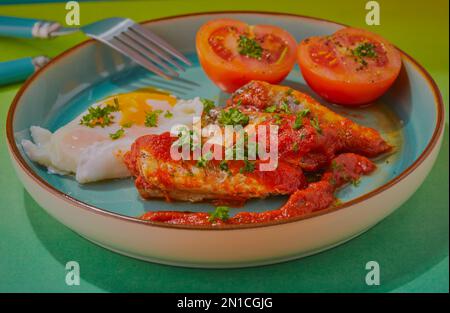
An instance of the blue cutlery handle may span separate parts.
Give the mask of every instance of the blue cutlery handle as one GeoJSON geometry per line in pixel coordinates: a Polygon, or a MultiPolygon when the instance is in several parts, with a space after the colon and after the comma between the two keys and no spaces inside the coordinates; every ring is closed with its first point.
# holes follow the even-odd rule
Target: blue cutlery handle
{"type": "Polygon", "coordinates": [[[22,81],[29,77],[35,70],[35,66],[33,63],[33,57],[28,57],[10,61],[4,62],[0,62],[0,85],[3,85],[22,81]]]}
{"type": "Polygon", "coordinates": [[[16,37],[23,38],[48,38],[51,31],[56,29],[60,25],[54,22],[49,22],[36,19],[23,18],[3,16],[0,16],[0,36],[16,37]]]}

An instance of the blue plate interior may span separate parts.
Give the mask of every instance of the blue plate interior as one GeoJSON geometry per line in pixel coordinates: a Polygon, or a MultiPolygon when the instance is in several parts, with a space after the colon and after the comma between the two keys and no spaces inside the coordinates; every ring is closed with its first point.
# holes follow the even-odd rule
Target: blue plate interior
{"type": "MultiPolygon", "coordinates": [[[[164,89],[181,98],[191,98],[197,96],[214,99],[222,105],[228,96],[224,94],[205,76],[194,53],[187,54],[193,64],[178,80],[166,81],[149,73],[125,60],[122,69],[111,75],[106,75],[88,83],[81,78],[67,78],[56,65],[51,67],[37,80],[29,86],[17,108],[13,123],[15,138],[21,154],[35,173],[55,188],[78,200],[108,211],[128,216],[135,217],[152,210],[177,210],[210,211],[215,207],[206,203],[195,204],[178,202],[168,203],[161,200],[153,200],[147,201],[140,199],[132,179],[111,180],[92,184],[80,185],[72,177],[49,174],[46,169],[37,165],[29,160],[21,148],[20,141],[25,138],[29,139],[29,126],[38,125],[54,131],[76,117],[91,104],[110,95],[126,92],[150,86],[164,89]],[[61,93],[55,92],[57,88],[67,88],[68,92],[61,93]],[[65,82],[60,87],[58,79],[65,82]]],[[[401,173],[417,159],[430,140],[436,123],[436,110],[432,108],[433,94],[424,77],[418,73],[416,66],[405,59],[401,75],[389,92],[374,104],[365,108],[349,109],[327,104],[331,109],[361,124],[375,128],[395,147],[395,152],[376,160],[378,168],[374,174],[362,178],[359,186],[348,186],[340,190],[337,196],[344,202],[357,198],[383,185],[401,173]]],[[[245,206],[234,211],[262,211],[277,208],[285,202],[288,197],[276,197],[268,199],[249,201],[245,206]]],[[[282,84],[318,97],[305,84],[297,66],[282,84]]],[[[75,65],[67,63],[69,58],[61,58],[61,65],[81,72],[73,74],[82,77],[83,65],[79,68],[75,65]]],[[[84,51],[73,58],[85,58],[91,51],[84,51]]]]}

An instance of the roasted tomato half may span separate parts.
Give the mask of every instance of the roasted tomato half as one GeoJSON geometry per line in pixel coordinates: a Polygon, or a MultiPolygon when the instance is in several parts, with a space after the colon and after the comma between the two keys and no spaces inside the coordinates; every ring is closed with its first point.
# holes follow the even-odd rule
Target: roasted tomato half
{"type": "Polygon", "coordinates": [[[196,49],[201,64],[208,77],[223,91],[231,93],[252,80],[260,80],[275,84],[283,80],[293,68],[296,58],[296,41],[289,33],[278,27],[267,25],[258,25],[252,26],[240,21],[231,19],[218,19],[206,23],[198,30],[196,38],[196,49]]]}
{"type": "Polygon", "coordinates": [[[355,106],[369,103],[384,94],[397,78],[401,68],[401,57],[399,51],[387,41],[380,36],[364,30],[352,28],[345,28],[329,36],[307,38],[300,43],[297,50],[298,60],[303,76],[310,87],[318,94],[327,100],[334,103],[351,106],[355,106]]]}

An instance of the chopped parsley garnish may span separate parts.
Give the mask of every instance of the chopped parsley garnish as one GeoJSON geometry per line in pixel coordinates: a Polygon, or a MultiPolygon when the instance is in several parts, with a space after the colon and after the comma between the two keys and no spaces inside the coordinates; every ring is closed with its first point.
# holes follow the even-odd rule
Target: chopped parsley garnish
{"type": "Polygon", "coordinates": [[[357,69],[362,69],[366,66],[368,65],[367,61],[361,58],[360,60],[361,66],[360,68],[357,69]]]}
{"type": "Polygon", "coordinates": [[[310,113],[310,109],[306,108],[308,109],[305,109],[297,113],[299,114],[304,117],[305,117],[310,113]]]}
{"type": "Polygon", "coordinates": [[[299,115],[297,115],[294,123],[293,129],[297,130],[301,128],[303,125],[303,117],[299,115]]]}
{"type": "Polygon", "coordinates": [[[229,207],[225,206],[219,206],[215,208],[214,212],[210,213],[209,219],[208,220],[209,222],[213,222],[217,220],[220,220],[225,221],[229,219],[229,207]]]}
{"type": "Polygon", "coordinates": [[[282,121],[282,117],[278,114],[275,114],[273,117],[275,121],[273,122],[277,125],[281,125],[282,121]]]}
{"type": "Polygon", "coordinates": [[[238,41],[238,52],[242,55],[252,58],[259,59],[263,56],[262,55],[263,50],[261,46],[256,40],[243,35],[240,35],[238,41]]]}
{"type": "Polygon", "coordinates": [[[334,170],[341,171],[343,169],[343,165],[339,163],[337,163],[334,159],[331,163],[331,169],[334,170]]]}
{"type": "Polygon", "coordinates": [[[375,45],[372,43],[366,42],[358,45],[352,52],[354,56],[361,57],[368,57],[373,58],[377,56],[377,54],[375,50],[375,45]]]}
{"type": "Polygon", "coordinates": [[[289,105],[287,101],[285,100],[284,100],[281,105],[280,108],[280,110],[288,114],[291,113],[291,110],[289,105]]]}
{"type": "Polygon", "coordinates": [[[240,173],[250,173],[254,171],[255,170],[255,166],[254,162],[251,162],[247,160],[249,159],[244,159],[244,166],[240,169],[240,173]]]}
{"type": "Polygon", "coordinates": [[[265,112],[270,113],[274,113],[276,111],[277,107],[276,105],[271,105],[273,106],[266,107],[265,112]]]}
{"type": "Polygon", "coordinates": [[[298,142],[296,142],[292,145],[292,149],[294,152],[298,152],[299,148],[299,146],[298,142]]]}
{"type": "Polygon", "coordinates": [[[145,122],[145,126],[148,127],[156,127],[158,123],[158,120],[159,116],[162,112],[162,110],[152,110],[154,111],[146,112],[145,122]]]}
{"type": "Polygon", "coordinates": [[[360,179],[352,179],[352,181],[351,182],[353,186],[358,187],[360,183],[360,179]]]}
{"type": "Polygon", "coordinates": [[[119,139],[121,137],[125,134],[125,130],[122,128],[119,129],[114,133],[109,134],[110,138],[113,140],[119,139]]]}
{"type": "Polygon", "coordinates": [[[229,172],[229,168],[228,164],[226,160],[222,160],[219,165],[219,167],[222,171],[229,172]]]}
{"type": "Polygon", "coordinates": [[[310,110],[309,109],[305,109],[303,110],[298,112],[296,116],[296,120],[295,120],[293,128],[296,130],[300,129],[303,125],[303,118],[307,116],[309,114],[310,110]]]}
{"type": "Polygon", "coordinates": [[[80,125],[84,125],[92,128],[96,126],[101,126],[102,128],[110,125],[113,121],[113,117],[111,113],[119,110],[118,100],[114,98],[115,105],[107,105],[103,107],[99,106],[93,107],[88,107],[88,113],[83,116],[80,121],[80,125]]]}
{"type": "Polygon", "coordinates": [[[173,113],[167,110],[164,115],[165,118],[169,119],[173,117],[173,113]]]}
{"type": "Polygon", "coordinates": [[[214,108],[215,106],[215,102],[212,100],[204,98],[201,98],[200,101],[202,102],[204,111],[207,115],[210,111],[210,110],[214,108]]]}
{"type": "Polygon", "coordinates": [[[199,167],[203,168],[207,166],[206,165],[208,161],[207,159],[202,156],[201,156],[199,160],[197,161],[196,166],[199,167]]]}
{"type": "Polygon", "coordinates": [[[225,110],[220,112],[218,120],[220,124],[225,125],[234,125],[232,126],[239,125],[246,126],[249,122],[249,117],[237,109],[235,108],[230,108],[229,110],[225,110]]]}
{"type": "Polygon", "coordinates": [[[351,51],[354,57],[355,57],[355,61],[361,63],[361,67],[356,70],[361,70],[366,66],[368,65],[367,61],[364,59],[365,57],[370,58],[375,58],[377,57],[377,53],[375,49],[375,45],[374,44],[369,42],[365,42],[360,44],[354,49],[351,51]]]}
{"type": "Polygon", "coordinates": [[[212,159],[213,155],[209,150],[204,156],[201,156],[197,163],[197,167],[205,167],[208,161],[212,159]]]}
{"type": "Polygon", "coordinates": [[[286,95],[288,96],[292,94],[293,90],[294,89],[290,88],[286,91],[286,95]]]}
{"type": "Polygon", "coordinates": [[[313,118],[310,122],[311,124],[316,130],[319,134],[322,134],[322,130],[321,128],[318,120],[316,116],[315,118],[313,118]]]}

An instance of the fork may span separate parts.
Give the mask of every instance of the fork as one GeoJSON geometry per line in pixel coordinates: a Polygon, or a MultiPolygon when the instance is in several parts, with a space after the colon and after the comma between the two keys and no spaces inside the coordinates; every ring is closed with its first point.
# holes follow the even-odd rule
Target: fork
{"type": "Polygon", "coordinates": [[[192,64],[183,54],[157,35],[128,18],[111,18],[105,19],[77,28],[71,28],[63,27],[59,24],[55,22],[32,19],[0,16],[0,36],[18,37],[25,38],[49,38],[69,34],[77,31],[81,31],[88,36],[107,45],[130,58],[148,70],[166,79],[170,79],[180,75],[174,68],[182,71],[186,70],[179,61],[190,67],[192,64]]]}

